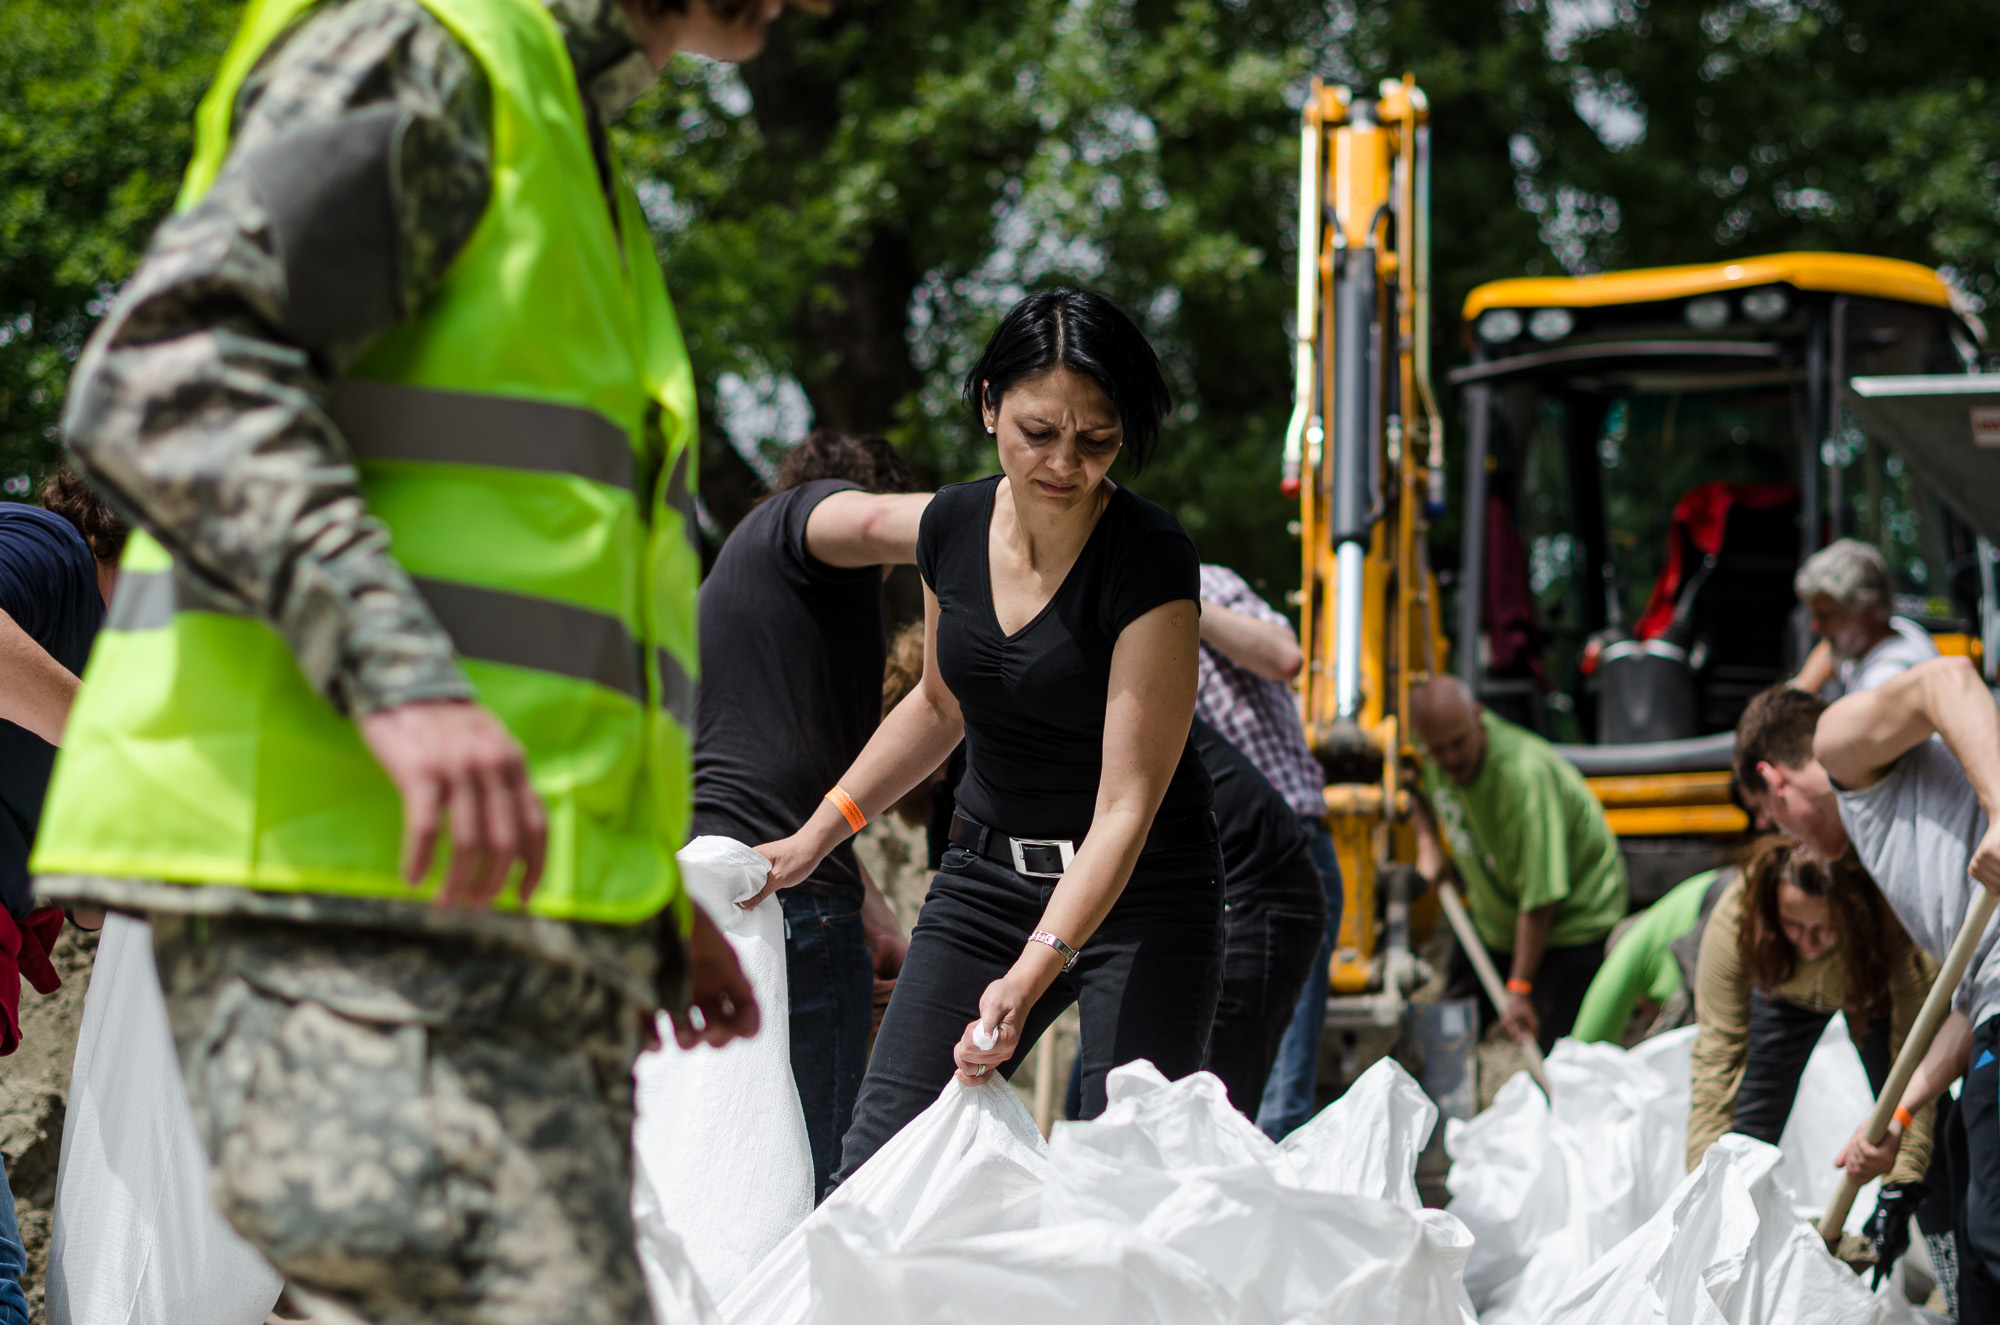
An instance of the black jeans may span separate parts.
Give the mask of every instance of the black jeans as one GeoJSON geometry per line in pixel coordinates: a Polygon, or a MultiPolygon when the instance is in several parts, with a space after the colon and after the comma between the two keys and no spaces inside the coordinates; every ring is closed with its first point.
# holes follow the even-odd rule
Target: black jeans
{"type": "MultiPolygon", "coordinates": [[[[1546,948],[1529,997],[1539,1022],[1538,1042],[1544,1054],[1572,1029],[1589,986],[1603,962],[1605,944],[1603,937],[1585,944],[1546,948]]],[[[1497,1015],[1463,950],[1455,946],[1448,971],[1447,998],[1476,997],[1480,1028],[1482,1035],[1497,1015]]],[[[1492,951],[1490,957],[1504,980],[1512,964],[1512,952],[1492,951]]]]}
{"type": "Polygon", "coordinates": [[[1229,879],[1225,891],[1225,943],[1222,986],[1204,1064],[1223,1081],[1233,1105],[1254,1121],[1273,1065],[1326,934],[1327,905],[1318,871],[1309,855],[1303,852],[1295,859],[1252,880],[1229,879]]]}
{"type": "MultiPolygon", "coordinates": [[[[1050,1022],[1073,1002],[1080,1007],[1084,1117],[1102,1112],[1106,1101],[1105,1077],[1113,1066],[1144,1058],[1172,1079],[1200,1069],[1221,982],[1223,907],[1220,854],[1213,843],[1145,854],[1106,919],[1083,947],[1075,967],[1058,978],[1030,1012],[1015,1054],[999,1071],[1010,1079],[1050,1022]]],[[[1056,879],[1029,878],[956,846],[946,852],[923,907],[864,1077],[834,1186],[849,1177],[907,1123],[935,1101],[954,1073],[953,1048],[979,1012],[979,1001],[989,984],[1011,968],[1040,920],[1056,879]]]]}
{"type": "Polygon", "coordinates": [[[814,1170],[815,1201],[823,1198],[836,1165],[867,1061],[873,1014],[873,963],[865,941],[860,900],[789,889],[778,893],[785,915],[791,1064],[806,1123],[814,1170]]]}

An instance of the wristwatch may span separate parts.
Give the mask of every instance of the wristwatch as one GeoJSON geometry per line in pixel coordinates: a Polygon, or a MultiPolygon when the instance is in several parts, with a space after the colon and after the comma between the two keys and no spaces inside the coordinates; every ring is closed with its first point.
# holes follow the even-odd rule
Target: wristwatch
{"type": "Polygon", "coordinates": [[[1076,963],[1079,956],[1078,951],[1051,932],[1038,930],[1030,934],[1028,941],[1034,943],[1041,943],[1056,951],[1064,960],[1062,970],[1068,972],[1076,963]]]}

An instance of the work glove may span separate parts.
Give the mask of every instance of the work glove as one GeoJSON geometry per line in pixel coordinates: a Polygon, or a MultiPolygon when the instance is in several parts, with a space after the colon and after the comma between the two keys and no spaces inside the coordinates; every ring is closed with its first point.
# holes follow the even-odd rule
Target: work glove
{"type": "Polygon", "coordinates": [[[1884,1183],[1879,1192],[1874,1209],[1862,1232],[1874,1249],[1875,1261],[1871,1290],[1879,1285],[1892,1269],[1895,1262],[1910,1246],[1910,1220],[1927,1195],[1927,1188],[1920,1182],[1884,1183]]]}

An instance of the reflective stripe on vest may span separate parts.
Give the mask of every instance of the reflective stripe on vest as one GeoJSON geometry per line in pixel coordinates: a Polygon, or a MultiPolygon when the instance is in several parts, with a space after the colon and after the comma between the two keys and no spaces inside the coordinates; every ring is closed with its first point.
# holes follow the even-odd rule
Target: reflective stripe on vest
{"type": "Polygon", "coordinates": [[[622,430],[595,410],[523,399],[351,379],[338,386],[328,412],[359,458],[460,464],[568,474],[630,491],[634,489],[634,463],[630,440],[622,430]]]}
{"type": "MultiPolygon", "coordinates": [[[[600,684],[644,703],[643,651],[622,622],[615,617],[548,600],[445,581],[418,578],[417,587],[462,657],[542,671],[600,684]]],[[[180,571],[127,571],[121,573],[106,622],[111,630],[142,631],[168,628],[178,610],[209,611],[235,616],[245,615],[180,571]]],[[[684,725],[691,725],[695,686],[683,667],[666,649],[655,650],[662,686],[662,706],[684,725]]]]}
{"type": "MultiPolygon", "coordinates": [[[[595,411],[564,405],[350,378],[337,387],[328,413],[359,459],[457,464],[565,474],[631,491],[646,512],[645,494],[637,490],[630,442],[616,426],[595,411]]],[[[685,447],[676,456],[665,493],[665,504],[682,516],[685,537],[699,556],[700,548],[695,502],[688,480],[689,455],[685,447]]]]}

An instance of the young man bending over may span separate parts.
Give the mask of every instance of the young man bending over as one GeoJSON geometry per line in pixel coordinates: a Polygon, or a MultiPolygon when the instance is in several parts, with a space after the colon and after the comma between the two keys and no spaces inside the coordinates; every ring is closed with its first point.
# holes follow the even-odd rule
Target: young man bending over
{"type": "MultiPolygon", "coordinates": [[[[1876,689],[1849,695],[1820,714],[1811,695],[1772,691],[1754,701],[1739,730],[1735,765],[1739,780],[1779,827],[1830,861],[1854,850],[1915,942],[1942,962],[1963,922],[1977,885],[2000,893],[2000,838],[1993,826],[1993,809],[2000,804],[2000,710],[1966,658],[1941,658],[1910,668],[1876,689]],[[1801,722],[1814,733],[1808,749],[1799,737],[1801,722]]],[[[1957,1216],[1960,1320],[2000,1319],[2000,1057],[2000,954],[1989,929],[1953,997],[1952,1012],[1906,1090],[1901,1107],[1914,1113],[1965,1075],[1958,1108],[1965,1158],[1957,1216]]],[[[1877,1148],[1855,1135],[1838,1160],[1861,1180],[1889,1171],[1901,1145],[1900,1122],[1877,1148]]]]}

